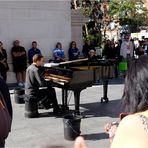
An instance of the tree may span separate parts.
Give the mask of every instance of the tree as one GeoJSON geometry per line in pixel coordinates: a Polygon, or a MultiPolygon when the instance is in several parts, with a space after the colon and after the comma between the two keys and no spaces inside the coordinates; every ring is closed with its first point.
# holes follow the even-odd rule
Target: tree
{"type": "Polygon", "coordinates": [[[134,32],[138,31],[139,26],[146,25],[147,25],[148,21],[148,19],[147,15],[148,11],[147,11],[145,6],[144,5],[144,1],[140,0],[111,0],[109,4],[109,14],[113,20],[118,20],[122,26],[124,25],[128,25],[129,29],[130,32],[134,32]]]}
{"type": "Polygon", "coordinates": [[[86,38],[94,42],[94,43],[97,47],[99,45],[100,47],[102,40],[102,33],[101,31],[104,26],[109,25],[106,23],[104,23],[104,20],[108,20],[106,19],[107,15],[106,12],[108,11],[106,5],[104,4],[108,2],[101,2],[103,1],[99,2],[98,0],[81,0],[82,3],[80,4],[80,8],[82,12],[88,19],[88,21],[85,26],[85,30],[87,30],[84,32],[88,32],[83,36],[86,38]]]}

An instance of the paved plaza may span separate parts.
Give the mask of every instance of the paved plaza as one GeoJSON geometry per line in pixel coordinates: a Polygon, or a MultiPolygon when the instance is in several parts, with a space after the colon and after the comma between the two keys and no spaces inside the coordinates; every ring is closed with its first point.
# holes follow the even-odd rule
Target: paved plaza
{"type": "MultiPolygon", "coordinates": [[[[67,148],[73,148],[74,142],[65,140],[64,138],[63,117],[55,117],[52,113],[52,109],[48,110],[39,110],[41,117],[37,118],[29,119],[24,117],[24,104],[16,104],[14,100],[13,91],[11,89],[11,96],[13,107],[13,119],[12,130],[6,142],[6,148],[43,148],[49,146],[64,146],[67,148]]],[[[108,136],[104,132],[104,124],[109,121],[114,121],[118,120],[119,114],[121,108],[120,103],[120,99],[122,95],[123,89],[123,81],[119,80],[112,80],[109,86],[109,90],[108,94],[109,100],[110,100],[108,104],[100,103],[100,99],[102,95],[102,85],[96,85],[92,87],[86,89],[81,92],[81,100],[80,98],[81,104],[81,111],[84,115],[87,117],[81,120],[81,134],[84,138],[86,140],[86,144],[88,148],[109,148],[109,143],[108,136]]],[[[74,110],[74,103],[73,94],[70,92],[68,100],[70,110],[74,110]]],[[[61,102],[61,89],[56,88],[57,97],[60,104],[61,102]]]]}

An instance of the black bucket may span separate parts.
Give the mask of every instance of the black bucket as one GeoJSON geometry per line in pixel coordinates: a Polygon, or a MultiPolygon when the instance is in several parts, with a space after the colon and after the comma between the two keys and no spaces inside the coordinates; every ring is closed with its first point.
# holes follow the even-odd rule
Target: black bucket
{"type": "Polygon", "coordinates": [[[37,102],[26,102],[25,100],[25,115],[24,113],[25,117],[29,118],[33,118],[38,117],[39,113],[38,114],[38,109],[37,102]]]}
{"type": "Polygon", "coordinates": [[[15,88],[14,91],[14,95],[15,103],[20,104],[26,103],[24,101],[25,94],[25,90],[22,88],[15,88]]]}
{"type": "Polygon", "coordinates": [[[79,117],[73,116],[75,115],[66,115],[66,117],[65,115],[63,119],[64,127],[64,138],[67,140],[75,140],[77,136],[78,137],[79,136],[81,132],[80,129],[81,118],[79,117]]]}

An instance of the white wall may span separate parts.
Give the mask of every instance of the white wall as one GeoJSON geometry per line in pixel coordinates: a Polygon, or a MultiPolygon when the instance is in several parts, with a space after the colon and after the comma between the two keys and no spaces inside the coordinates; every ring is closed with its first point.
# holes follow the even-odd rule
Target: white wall
{"type": "Polygon", "coordinates": [[[71,21],[72,25],[71,32],[72,32],[71,37],[73,41],[76,41],[78,49],[82,50],[83,40],[82,28],[86,22],[87,18],[85,18],[82,14],[80,10],[72,10],[71,13],[71,21]]]}
{"type": "Polygon", "coordinates": [[[56,42],[61,42],[65,50],[66,54],[69,46],[69,42],[71,41],[71,20],[70,1],[68,0],[55,0],[39,1],[35,0],[29,1],[15,1],[9,0],[11,1],[0,1],[0,40],[4,43],[4,47],[7,49],[8,57],[8,61],[10,65],[10,72],[8,72],[8,83],[14,83],[16,82],[13,72],[12,74],[11,57],[10,53],[12,45],[12,42],[17,39],[21,41],[21,45],[25,47],[27,51],[31,47],[31,43],[34,39],[38,42],[38,46],[41,50],[46,59],[48,59],[52,57],[52,50],[55,46],[56,42]]]}

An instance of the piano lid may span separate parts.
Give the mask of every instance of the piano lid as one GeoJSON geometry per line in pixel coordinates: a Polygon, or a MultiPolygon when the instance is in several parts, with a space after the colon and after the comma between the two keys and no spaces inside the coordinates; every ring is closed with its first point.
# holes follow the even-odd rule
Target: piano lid
{"type": "Polygon", "coordinates": [[[74,63],[86,61],[88,61],[88,58],[82,58],[84,59],[80,59],[69,61],[67,61],[59,63],[61,65],[69,64],[74,63]]]}
{"type": "Polygon", "coordinates": [[[60,65],[64,65],[74,63],[86,61],[88,61],[88,58],[83,58],[85,59],[80,59],[76,60],[68,61],[57,63],[52,63],[54,62],[50,63],[46,63],[45,62],[44,67],[50,68],[51,67],[56,67],[60,65]]]}

